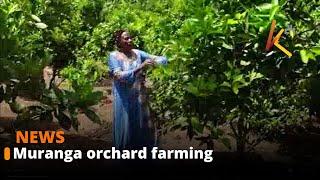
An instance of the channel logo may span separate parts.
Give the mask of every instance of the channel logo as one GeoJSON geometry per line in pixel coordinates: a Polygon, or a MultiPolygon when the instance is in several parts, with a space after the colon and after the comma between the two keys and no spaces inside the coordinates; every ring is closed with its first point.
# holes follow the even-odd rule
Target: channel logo
{"type": "Polygon", "coordinates": [[[291,51],[290,53],[289,51],[279,44],[279,40],[281,37],[281,36],[284,31],[284,29],[281,29],[278,34],[273,38],[275,39],[272,39],[276,24],[276,20],[273,20],[271,26],[269,33],[268,39],[266,45],[266,51],[270,51],[270,50],[273,46],[274,45],[287,55],[290,58],[292,55],[291,51]]]}

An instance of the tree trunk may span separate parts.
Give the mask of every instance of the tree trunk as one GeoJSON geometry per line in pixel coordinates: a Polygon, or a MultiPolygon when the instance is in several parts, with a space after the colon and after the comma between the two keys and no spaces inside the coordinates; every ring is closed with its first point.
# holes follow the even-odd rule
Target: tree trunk
{"type": "Polygon", "coordinates": [[[239,153],[245,152],[245,132],[244,128],[243,123],[244,122],[242,118],[239,118],[238,122],[237,123],[238,134],[237,141],[237,152],[241,152],[239,153]]]}
{"type": "Polygon", "coordinates": [[[237,153],[238,152],[242,153],[245,152],[245,142],[243,138],[239,138],[237,141],[237,147],[236,145],[237,149],[237,153]]]}

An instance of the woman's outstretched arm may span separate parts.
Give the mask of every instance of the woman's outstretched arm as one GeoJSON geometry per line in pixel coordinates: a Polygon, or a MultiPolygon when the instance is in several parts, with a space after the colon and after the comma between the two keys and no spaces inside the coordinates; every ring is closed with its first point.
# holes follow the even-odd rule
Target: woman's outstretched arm
{"type": "Polygon", "coordinates": [[[151,59],[155,61],[157,64],[166,65],[168,62],[167,58],[164,56],[158,56],[150,54],[147,53],[147,52],[140,50],[139,51],[143,62],[144,61],[148,59],[151,59]]]}

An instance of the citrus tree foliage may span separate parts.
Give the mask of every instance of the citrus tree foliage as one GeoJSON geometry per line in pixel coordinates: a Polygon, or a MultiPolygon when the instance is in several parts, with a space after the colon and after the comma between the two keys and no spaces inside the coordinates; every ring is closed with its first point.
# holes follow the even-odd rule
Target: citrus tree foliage
{"type": "Polygon", "coordinates": [[[84,113],[93,121],[99,123],[99,118],[96,113],[89,107],[98,103],[102,96],[102,92],[93,92],[94,83],[103,75],[106,70],[104,64],[98,61],[77,55],[78,50],[83,46],[90,36],[92,28],[98,21],[96,17],[96,6],[100,7],[97,0],[94,4],[89,1],[64,1],[60,0],[56,1],[41,0],[31,1],[27,0],[19,1],[13,1],[7,0],[2,2],[0,6],[1,18],[1,80],[1,101],[4,100],[9,104],[13,112],[18,114],[15,124],[17,128],[33,128],[32,123],[40,120],[51,122],[55,116],[59,121],[63,128],[68,129],[72,126],[76,129],[78,128],[77,113],[84,113]],[[63,78],[72,86],[67,90],[60,89],[51,81],[50,89],[45,89],[44,83],[42,79],[43,68],[49,65],[53,68],[53,76],[58,75],[60,70],[65,68],[60,75],[63,78]],[[16,96],[30,96],[34,99],[40,101],[40,105],[24,107],[16,101],[16,96]]]}
{"type": "Polygon", "coordinates": [[[222,140],[226,145],[230,145],[219,125],[228,124],[233,131],[232,135],[236,138],[238,151],[243,151],[248,144],[248,150],[264,139],[269,138],[279,132],[284,131],[286,127],[304,122],[308,115],[308,85],[310,77],[314,77],[318,74],[317,63],[319,52],[319,4],[315,1],[221,1],[207,1],[203,0],[191,1],[140,1],[122,2],[114,6],[112,11],[105,10],[105,22],[100,24],[93,30],[93,34],[99,34],[88,44],[88,48],[96,48],[96,52],[92,51],[95,56],[101,52],[101,45],[107,50],[111,32],[120,28],[128,29],[138,36],[136,43],[138,47],[154,54],[164,54],[169,57],[170,63],[168,68],[158,68],[152,72],[152,79],[154,87],[152,93],[152,107],[158,116],[160,126],[186,129],[190,138],[194,137],[211,146],[214,139],[222,140]],[[270,25],[274,18],[277,22],[277,29],[292,27],[285,32],[281,39],[280,43],[294,53],[291,59],[287,58],[283,53],[275,48],[270,52],[264,51],[270,25]],[[256,138],[249,138],[254,133],[256,138]]]}
{"type": "MultiPolygon", "coordinates": [[[[211,148],[215,139],[221,141],[229,148],[230,143],[222,127],[227,125],[232,130],[231,135],[236,139],[238,151],[252,150],[260,141],[273,138],[295,126],[303,126],[311,113],[309,109],[311,88],[313,80],[319,78],[319,61],[320,49],[319,34],[320,26],[319,2],[315,0],[259,0],[255,1],[223,0],[166,0],[162,1],[154,0],[147,1],[137,0],[126,1],[82,0],[60,0],[6,1],[1,5],[1,31],[5,32],[1,41],[1,63],[9,63],[13,68],[1,69],[1,73],[8,73],[4,76],[9,80],[21,73],[23,77],[15,78],[24,83],[28,78],[23,79],[26,73],[8,71],[20,66],[14,62],[21,62],[21,68],[26,67],[29,62],[33,65],[31,69],[38,70],[50,62],[56,73],[67,79],[72,87],[70,91],[61,91],[54,87],[44,92],[45,96],[59,101],[46,100],[57,116],[66,110],[75,116],[76,112],[86,112],[88,116],[92,115],[92,120],[97,118],[85,108],[93,103],[88,99],[100,96],[92,91],[94,82],[104,75],[108,68],[100,64],[105,64],[109,52],[114,50],[112,35],[115,30],[128,29],[135,37],[135,44],[141,49],[153,54],[168,56],[169,66],[156,68],[148,72],[153,85],[150,105],[157,118],[158,126],[165,132],[171,129],[185,129],[190,138],[195,138],[211,148]],[[282,27],[286,30],[280,40],[280,44],[294,54],[290,59],[274,46],[269,53],[265,47],[272,19],[277,21],[276,34],[282,27]]],[[[39,77],[39,71],[34,76],[39,77]]],[[[96,103],[99,98],[93,98],[96,103]]]]}

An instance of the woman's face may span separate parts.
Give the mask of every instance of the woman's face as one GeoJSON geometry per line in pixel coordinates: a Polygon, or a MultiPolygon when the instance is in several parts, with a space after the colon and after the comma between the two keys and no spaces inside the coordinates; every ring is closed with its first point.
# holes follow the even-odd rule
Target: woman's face
{"type": "Polygon", "coordinates": [[[124,49],[131,50],[133,47],[133,42],[132,38],[129,33],[125,31],[125,32],[122,33],[120,39],[120,47],[124,49]]]}

